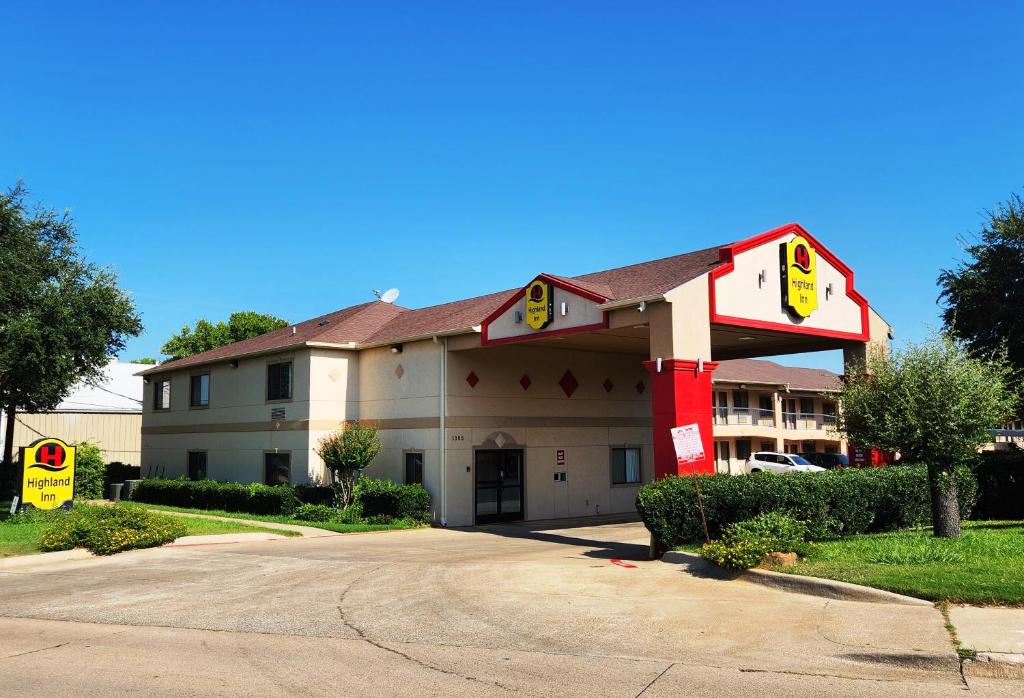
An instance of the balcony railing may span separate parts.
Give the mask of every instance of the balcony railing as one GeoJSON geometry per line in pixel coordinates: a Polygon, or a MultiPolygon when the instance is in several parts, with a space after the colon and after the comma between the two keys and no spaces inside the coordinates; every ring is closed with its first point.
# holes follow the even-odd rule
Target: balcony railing
{"type": "Polygon", "coordinates": [[[782,426],[784,429],[805,430],[824,430],[835,426],[836,422],[836,415],[832,414],[823,414],[799,412],[782,412],[782,426]]]}
{"type": "Polygon", "coordinates": [[[768,409],[736,407],[731,408],[725,407],[713,407],[714,423],[718,425],[744,425],[772,427],[776,427],[775,415],[773,410],[768,409]]]}

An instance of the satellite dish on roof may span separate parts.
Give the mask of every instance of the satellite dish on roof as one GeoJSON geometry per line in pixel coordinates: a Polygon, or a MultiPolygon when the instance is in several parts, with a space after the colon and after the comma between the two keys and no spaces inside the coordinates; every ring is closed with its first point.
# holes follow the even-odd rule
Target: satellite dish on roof
{"type": "Polygon", "coordinates": [[[395,302],[399,296],[399,289],[395,288],[391,288],[383,292],[375,290],[373,293],[380,301],[390,304],[395,302]]]}

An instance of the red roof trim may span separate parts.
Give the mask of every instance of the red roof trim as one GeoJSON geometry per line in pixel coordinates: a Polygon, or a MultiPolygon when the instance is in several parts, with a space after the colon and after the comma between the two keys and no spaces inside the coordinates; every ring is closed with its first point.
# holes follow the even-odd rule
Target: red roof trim
{"type": "Polygon", "coordinates": [[[798,223],[790,223],[735,243],[720,248],[720,259],[723,264],[708,272],[710,323],[732,325],[750,328],[865,342],[869,341],[868,304],[866,299],[854,289],[854,275],[852,270],[798,223]],[[861,317],[861,333],[852,333],[728,316],[718,314],[716,300],[716,280],[733,271],[736,255],[778,239],[791,233],[801,235],[810,241],[818,254],[824,258],[842,274],[846,281],[845,294],[859,306],[861,317]]]}
{"type": "Polygon", "coordinates": [[[607,302],[609,298],[589,290],[577,286],[566,280],[543,273],[537,276],[526,285],[518,290],[500,306],[483,320],[481,324],[481,345],[488,345],[506,344],[540,338],[591,331],[598,329],[607,329],[609,325],[608,311],[603,311],[603,318],[602,322],[589,325],[533,333],[525,335],[494,339],[489,339],[488,334],[490,324],[510,309],[521,299],[525,297],[526,288],[536,280],[542,280],[576,295],[600,304],[607,302]]]}

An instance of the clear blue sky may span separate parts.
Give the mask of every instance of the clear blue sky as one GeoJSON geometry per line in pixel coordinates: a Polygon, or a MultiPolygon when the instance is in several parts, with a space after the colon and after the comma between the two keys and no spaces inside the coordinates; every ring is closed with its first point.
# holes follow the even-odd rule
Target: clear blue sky
{"type": "MultiPolygon", "coordinates": [[[[938,323],[936,275],[960,256],[958,236],[978,229],[982,212],[1024,188],[1024,53],[1021,48],[1024,3],[848,3],[738,3],[717,11],[712,3],[534,2],[375,2],[362,3],[201,3],[93,2],[8,3],[0,27],[0,57],[5,68],[0,123],[0,186],[24,179],[36,199],[73,211],[87,256],[116,270],[142,310],[147,332],[130,343],[124,358],[156,354],[165,337],[199,317],[224,318],[233,310],[254,309],[297,321],[371,298],[370,290],[400,286],[403,306],[419,307],[524,284],[537,271],[573,275],[731,241],[798,220],[857,270],[857,286],[906,339],[918,339],[938,323]]],[[[835,354],[796,358],[798,363],[840,368],[835,354]]]]}

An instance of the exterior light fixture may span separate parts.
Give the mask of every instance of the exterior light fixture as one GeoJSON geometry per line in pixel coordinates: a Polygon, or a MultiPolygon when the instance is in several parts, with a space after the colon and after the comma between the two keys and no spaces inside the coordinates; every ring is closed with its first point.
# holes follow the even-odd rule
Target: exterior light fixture
{"type": "Polygon", "coordinates": [[[398,354],[402,353],[403,349],[403,345],[401,343],[392,345],[391,344],[390,351],[393,354],[398,354]]]}
{"type": "Polygon", "coordinates": [[[234,359],[230,361],[230,365],[233,369],[237,369],[240,362],[236,359],[234,359]]]}

